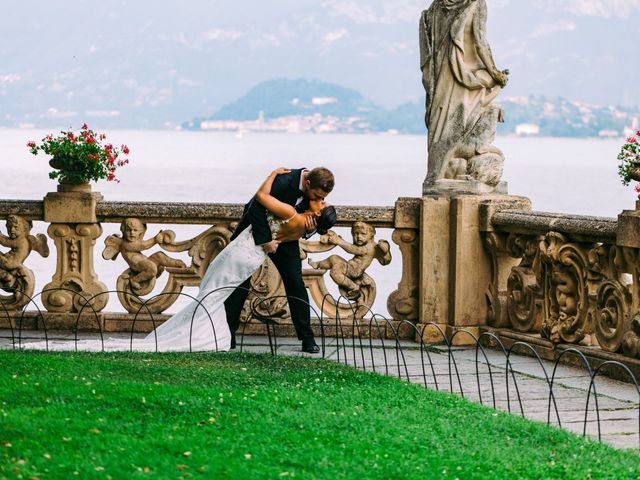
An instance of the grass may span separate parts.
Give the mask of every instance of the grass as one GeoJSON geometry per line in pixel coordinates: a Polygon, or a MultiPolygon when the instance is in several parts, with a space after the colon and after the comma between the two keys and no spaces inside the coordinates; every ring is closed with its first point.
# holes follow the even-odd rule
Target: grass
{"type": "Polygon", "coordinates": [[[0,351],[0,478],[210,478],[259,479],[263,478],[342,479],[396,478],[445,479],[533,479],[640,478],[640,457],[636,452],[619,451],[560,430],[495,411],[450,395],[374,374],[355,371],[341,365],[322,360],[246,354],[103,354],[0,351]]]}

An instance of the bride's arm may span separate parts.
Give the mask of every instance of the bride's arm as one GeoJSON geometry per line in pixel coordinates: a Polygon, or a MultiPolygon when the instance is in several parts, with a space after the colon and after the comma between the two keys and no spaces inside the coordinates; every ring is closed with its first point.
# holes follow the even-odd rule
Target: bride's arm
{"type": "Polygon", "coordinates": [[[290,172],[290,169],[280,168],[273,171],[257,191],[256,196],[257,201],[273,214],[275,216],[281,219],[290,219],[296,212],[294,207],[275,198],[270,193],[273,183],[277,175],[290,172]]]}

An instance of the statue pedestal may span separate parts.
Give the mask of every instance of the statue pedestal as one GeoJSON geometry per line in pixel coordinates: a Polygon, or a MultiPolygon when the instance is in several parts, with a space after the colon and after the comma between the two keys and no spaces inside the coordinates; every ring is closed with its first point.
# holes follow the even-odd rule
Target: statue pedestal
{"type": "Polygon", "coordinates": [[[441,179],[434,182],[429,182],[425,181],[423,184],[423,196],[448,197],[455,197],[463,195],[481,195],[494,194],[507,195],[508,191],[508,183],[501,181],[497,186],[493,187],[479,181],[473,179],[465,180],[441,179]]]}
{"type": "Polygon", "coordinates": [[[481,326],[486,325],[488,310],[487,294],[492,282],[491,261],[484,247],[483,234],[490,227],[482,214],[482,207],[489,206],[491,210],[506,209],[530,209],[529,200],[522,197],[495,195],[427,196],[422,198],[420,253],[420,301],[419,328],[425,327],[424,341],[442,341],[442,335],[430,323],[435,323],[450,339],[454,336],[454,344],[475,344],[475,340],[469,335],[464,333],[454,334],[457,330],[464,329],[477,336],[481,326]]]}

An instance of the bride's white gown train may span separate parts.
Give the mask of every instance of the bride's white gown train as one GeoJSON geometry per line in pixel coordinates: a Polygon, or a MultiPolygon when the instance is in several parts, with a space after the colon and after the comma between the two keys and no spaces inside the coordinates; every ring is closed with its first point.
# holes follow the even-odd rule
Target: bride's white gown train
{"type": "MultiPolygon", "coordinates": [[[[143,339],[127,339],[105,338],[104,341],[98,340],[66,341],[48,341],[48,350],[76,350],[89,351],[158,351],[162,352],[179,351],[229,351],[231,335],[227,323],[224,302],[234,289],[253,274],[266,259],[267,255],[262,247],[255,245],[250,226],[243,231],[219,253],[209,266],[203,278],[197,298],[143,339]]],[[[46,349],[46,342],[22,344],[24,349],[46,349]]]]}

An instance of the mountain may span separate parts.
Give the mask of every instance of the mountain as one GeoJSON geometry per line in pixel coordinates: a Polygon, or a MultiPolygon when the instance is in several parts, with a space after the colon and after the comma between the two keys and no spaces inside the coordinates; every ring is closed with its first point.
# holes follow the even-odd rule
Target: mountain
{"type": "MultiPolygon", "coordinates": [[[[337,85],[316,80],[296,79],[273,79],[260,83],[239,99],[225,106],[209,118],[197,118],[183,124],[183,128],[230,131],[268,131],[337,133],[391,132],[411,134],[423,134],[426,130],[424,123],[425,106],[423,101],[407,102],[393,109],[388,109],[367,100],[357,91],[337,85]]],[[[562,98],[550,99],[543,97],[513,97],[503,96],[496,102],[505,112],[506,122],[498,125],[498,133],[509,134],[575,137],[622,136],[632,130],[637,130],[640,117],[640,108],[591,105],[562,98]]]]}
{"type": "Polygon", "coordinates": [[[359,92],[338,85],[315,80],[297,79],[293,80],[283,79],[272,79],[259,84],[238,100],[221,108],[211,119],[216,120],[252,120],[257,118],[256,112],[261,112],[267,120],[289,115],[310,115],[316,113],[341,117],[346,117],[360,115],[367,116],[376,106],[365,100],[359,92]]]}
{"type": "MultiPolygon", "coordinates": [[[[418,65],[418,19],[430,0],[245,0],[237,3],[220,0],[192,0],[188,2],[159,2],[152,0],[109,0],[91,3],[90,10],[77,0],[8,0],[0,18],[0,128],[29,124],[46,128],[79,126],[85,121],[97,128],[168,128],[197,115],[209,116],[262,81],[277,78],[316,78],[360,92],[365,98],[392,111],[404,104],[394,115],[408,115],[407,102],[416,102],[423,94],[418,65]]],[[[567,98],[587,104],[632,105],[640,103],[637,91],[637,38],[640,21],[640,0],[488,0],[488,37],[497,66],[512,71],[506,95],[521,97],[567,98]]]]}
{"type": "Polygon", "coordinates": [[[528,97],[505,97],[497,102],[502,106],[505,112],[506,120],[504,124],[499,125],[498,132],[505,134],[521,133],[525,134],[532,133],[543,136],[564,137],[598,137],[625,136],[638,130],[640,118],[640,108],[608,105],[593,105],[582,102],[572,101],[561,97],[554,99],[532,96],[528,97]]]}

